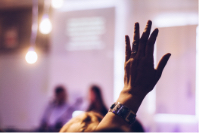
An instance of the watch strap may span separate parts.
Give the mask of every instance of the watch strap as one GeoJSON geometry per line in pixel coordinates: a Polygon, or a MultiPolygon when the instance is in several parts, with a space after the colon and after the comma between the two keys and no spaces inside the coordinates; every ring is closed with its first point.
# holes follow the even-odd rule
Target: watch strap
{"type": "Polygon", "coordinates": [[[109,110],[109,112],[111,112],[123,118],[127,123],[132,124],[134,123],[136,116],[136,114],[134,112],[124,105],[118,102],[116,102],[112,104],[109,110]]]}

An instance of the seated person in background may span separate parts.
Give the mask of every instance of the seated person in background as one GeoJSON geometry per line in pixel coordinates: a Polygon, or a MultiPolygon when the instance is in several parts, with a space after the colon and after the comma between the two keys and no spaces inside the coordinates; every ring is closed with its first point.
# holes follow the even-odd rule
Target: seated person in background
{"type": "Polygon", "coordinates": [[[89,106],[87,110],[87,111],[91,111],[99,113],[104,116],[107,114],[108,110],[104,104],[102,97],[101,90],[98,86],[94,85],[90,87],[89,92],[89,106]]]}
{"type": "Polygon", "coordinates": [[[62,86],[57,86],[54,91],[54,98],[48,105],[45,110],[42,118],[41,125],[39,129],[39,131],[50,131],[55,132],[59,131],[64,124],[69,120],[72,118],[72,114],[74,110],[73,107],[68,104],[66,100],[67,100],[67,94],[65,88],[62,86]]]}
{"type": "Polygon", "coordinates": [[[132,131],[131,125],[134,123],[137,111],[142,102],[144,98],[154,87],[160,78],[163,70],[168,60],[171,55],[170,53],[165,54],[160,61],[156,69],[154,69],[154,60],[153,56],[154,46],[158,33],[158,29],[156,29],[150,34],[152,22],[149,20],[141,37],[139,33],[139,23],[135,23],[132,49],[130,45],[130,40],[128,36],[125,36],[126,43],[125,48],[126,48],[125,55],[125,62],[124,67],[125,71],[124,78],[124,87],[119,96],[118,100],[111,106],[109,111],[99,123],[93,121],[100,120],[96,118],[92,120],[88,113],[80,115],[72,119],[67,123],[63,127],[60,132],[71,131],[98,131],[96,132],[105,131],[110,131],[114,132],[121,131],[132,131]],[[88,127],[92,124],[91,128],[88,127]],[[88,124],[87,120],[90,120],[88,124]],[[75,130],[80,129],[82,130],[75,130]]]}

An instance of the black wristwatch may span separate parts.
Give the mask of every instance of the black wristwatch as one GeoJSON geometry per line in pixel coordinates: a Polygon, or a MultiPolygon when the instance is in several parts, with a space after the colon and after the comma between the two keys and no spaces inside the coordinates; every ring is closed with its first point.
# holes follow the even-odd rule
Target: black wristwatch
{"type": "Polygon", "coordinates": [[[111,112],[121,117],[128,123],[131,125],[132,124],[135,122],[136,114],[131,110],[129,108],[118,102],[114,103],[113,103],[110,108],[109,111],[110,112],[111,112]]]}

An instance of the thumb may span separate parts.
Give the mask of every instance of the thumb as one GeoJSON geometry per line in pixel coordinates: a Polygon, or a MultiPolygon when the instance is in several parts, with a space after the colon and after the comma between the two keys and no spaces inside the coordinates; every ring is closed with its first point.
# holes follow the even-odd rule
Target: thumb
{"type": "Polygon", "coordinates": [[[159,62],[156,69],[156,75],[158,81],[159,79],[160,78],[164,68],[166,65],[171,55],[172,54],[168,53],[164,55],[159,62]]]}

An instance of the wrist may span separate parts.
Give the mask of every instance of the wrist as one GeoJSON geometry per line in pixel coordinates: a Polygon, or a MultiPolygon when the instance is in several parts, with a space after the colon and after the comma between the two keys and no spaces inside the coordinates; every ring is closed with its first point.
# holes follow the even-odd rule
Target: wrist
{"type": "Polygon", "coordinates": [[[117,98],[117,102],[119,102],[123,104],[133,111],[135,113],[137,113],[138,109],[142,102],[145,96],[146,95],[142,95],[137,93],[138,94],[134,93],[131,93],[131,92],[124,89],[123,89],[120,94],[118,100],[117,98]]]}

